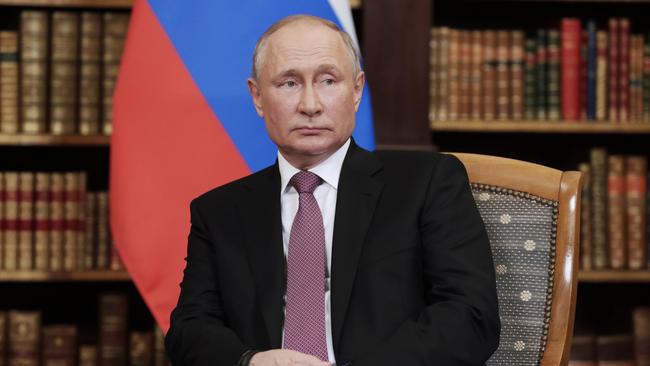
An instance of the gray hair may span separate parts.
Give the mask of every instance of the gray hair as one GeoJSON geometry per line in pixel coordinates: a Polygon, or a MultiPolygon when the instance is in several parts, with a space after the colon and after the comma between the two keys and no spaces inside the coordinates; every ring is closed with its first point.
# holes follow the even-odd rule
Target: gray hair
{"type": "Polygon", "coordinates": [[[296,15],[288,16],[274,23],[261,35],[256,44],[253,56],[252,78],[257,79],[264,55],[266,47],[268,43],[268,38],[274,33],[285,26],[302,21],[310,21],[324,26],[337,32],[341,37],[348,51],[353,67],[353,76],[356,77],[361,70],[360,61],[360,54],[354,42],[349,34],[341,29],[333,22],[316,16],[300,14],[296,15]]]}

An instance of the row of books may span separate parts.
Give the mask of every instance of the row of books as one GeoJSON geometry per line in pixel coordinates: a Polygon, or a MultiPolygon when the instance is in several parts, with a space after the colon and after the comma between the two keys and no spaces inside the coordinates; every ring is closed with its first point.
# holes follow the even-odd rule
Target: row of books
{"type": "Polygon", "coordinates": [[[112,95],[118,71],[129,19],[129,13],[85,11],[55,11],[27,10],[20,13],[20,31],[0,31],[0,133],[53,134],[110,134],[112,130],[112,95]]]}
{"type": "Polygon", "coordinates": [[[18,310],[0,311],[0,365],[21,366],[95,366],[100,365],[123,366],[169,366],[170,364],[165,353],[163,335],[158,327],[145,331],[129,330],[128,317],[128,297],[120,293],[106,293],[99,296],[99,321],[97,327],[98,331],[84,332],[76,324],[42,324],[42,311],[18,310]]]}
{"type": "Polygon", "coordinates": [[[631,334],[597,335],[589,334],[577,335],[573,336],[569,366],[587,366],[606,365],[629,366],[650,366],[650,307],[639,307],[634,309],[632,317],[633,331],[631,334]]]}
{"type": "Polygon", "coordinates": [[[98,192],[87,192],[86,187],[86,174],[82,172],[0,172],[0,269],[5,271],[22,270],[72,271],[101,269],[124,270],[123,266],[112,243],[109,228],[108,193],[104,191],[98,192]]]}
{"type": "Polygon", "coordinates": [[[650,195],[648,191],[649,175],[646,156],[609,155],[605,148],[593,148],[590,152],[590,162],[580,164],[579,169],[585,174],[586,182],[583,188],[581,215],[581,269],[588,270],[617,269],[641,270],[650,268],[650,259],[648,255],[650,248],[650,195]]]}
{"type": "Polygon", "coordinates": [[[562,18],[559,29],[539,29],[527,35],[523,30],[464,30],[445,27],[435,27],[431,30],[430,51],[430,119],[438,121],[451,120],[490,120],[609,121],[637,123],[650,123],[650,42],[641,35],[631,33],[631,24],[628,18],[610,18],[606,29],[599,29],[594,19],[583,22],[575,18],[562,18]]]}

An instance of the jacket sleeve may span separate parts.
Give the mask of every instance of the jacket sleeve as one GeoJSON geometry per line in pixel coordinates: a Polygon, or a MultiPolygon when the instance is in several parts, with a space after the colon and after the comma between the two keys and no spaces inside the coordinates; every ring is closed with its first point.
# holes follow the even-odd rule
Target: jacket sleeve
{"type": "Polygon", "coordinates": [[[500,329],[495,277],[490,246],[485,228],[474,201],[464,166],[455,156],[442,155],[432,171],[419,224],[422,241],[422,257],[426,304],[417,318],[405,322],[384,343],[361,359],[351,363],[355,366],[372,365],[429,365],[442,366],[483,365],[498,346],[500,329]]]}
{"type": "Polygon", "coordinates": [[[221,300],[215,263],[215,252],[197,200],[193,200],[190,206],[191,216],[191,227],[188,239],[186,266],[181,286],[181,291],[178,303],[171,315],[171,324],[165,340],[166,349],[173,365],[178,366],[184,365],[201,366],[235,365],[246,349],[236,334],[227,326],[221,300]]]}

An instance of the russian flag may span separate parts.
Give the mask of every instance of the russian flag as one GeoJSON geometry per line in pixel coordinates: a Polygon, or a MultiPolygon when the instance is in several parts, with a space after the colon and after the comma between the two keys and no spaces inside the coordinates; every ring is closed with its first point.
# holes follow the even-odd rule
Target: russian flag
{"type": "MultiPolygon", "coordinates": [[[[135,284],[163,330],[169,328],[169,315],[178,299],[189,230],[189,201],[203,192],[266,167],[274,162],[277,150],[266,134],[263,121],[257,116],[246,86],[252,67],[252,55],[257,38],[274,22],[292,14],[310,14],[334,21],[356,39],[348,0],[136,0],[114,97],[114,128],[111,145],[110,200],[112,233],[119,253],[135,284]]],[[[369,97],[367,89],[356,117],[355,141],[363,147],[373,150],[374,144],[369,97]]]]}

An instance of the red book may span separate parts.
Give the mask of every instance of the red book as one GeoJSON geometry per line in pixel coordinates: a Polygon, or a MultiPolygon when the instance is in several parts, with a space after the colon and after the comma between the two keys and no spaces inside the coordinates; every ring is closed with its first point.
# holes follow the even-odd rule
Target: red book
{"type": "Polygon", "coordinates": [[[608,82],[609,102],[608,100],[609,112],[609,121],[619,121],[619,96],[618,92],[619,74],[619,23],[618,19],[613,18],[609,20],[609,57],[607,65],[609,69],[608,78],[608,82]]]}
{"type": "Polygon", "coordinates": [[[625,122],[629,120],[630,100],[629,80],[630,76],[630,24],[629,19],[621,18],[619,21],[619,79],[618,87],[619,95],[619,120],[625,122]]]}
{"type": "Polygon", "coordinates": [[[581,31],[580,20],[573,18],[563,18],[561,24],[561,37],[562,41],[561,52],[561,76],[562,80],[561,95],[561,100],[562,118],[565,120],[578,120],[580,117],[580,100],[579,96],[580,90],[580,47],[581,31]]]}

